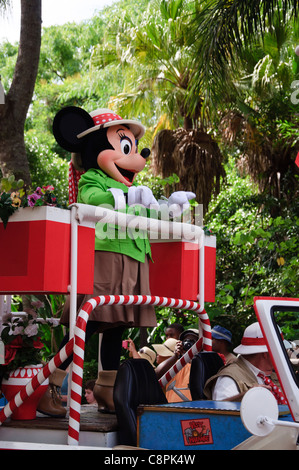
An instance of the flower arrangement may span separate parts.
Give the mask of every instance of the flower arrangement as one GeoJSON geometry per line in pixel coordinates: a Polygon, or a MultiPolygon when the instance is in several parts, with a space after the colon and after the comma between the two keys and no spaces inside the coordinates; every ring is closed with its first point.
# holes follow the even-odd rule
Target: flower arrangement
{"type": "Polygon", "coordinates": [[[54,187],[51,185],[36,188],[34,192],[28,195],[22,179],[16,181],[14,175],[9,176],[11,177],[1,179],[0,190],[0,218],[3,222],[5,229],[9,218],[13,213],[21,207],[32,207],[49,205],[52,206],[58,206],[57,200],[53,193],[54,187]]]}
{"type": "Polygon", "coordinates": [[[54,189],[55,188],[51,185],[47,185],[49,186],[43,186],[42,188],[38,187],[36,189],[33,193],[27,196],[28,206],[32,207],[45,205],[56,206],[57,204],[57,200],[53,193],[54,189]]]}
{"type": "Polygon", "coordinates": [[[5,354],[4,365],[0,366],[1,370],[1,376],[7,377],[12,370],[26,366],[40,364],[42,360],[42,349],[44,346],[40,339],[40,326],[47,323],[52,326],[57,326],[58,319],[46,318],[47,319],[37,317],[37,313],[32,309],[27,312],[17,312],[4,315],[2,329],[0,337],[5,346],[5,354]]]}

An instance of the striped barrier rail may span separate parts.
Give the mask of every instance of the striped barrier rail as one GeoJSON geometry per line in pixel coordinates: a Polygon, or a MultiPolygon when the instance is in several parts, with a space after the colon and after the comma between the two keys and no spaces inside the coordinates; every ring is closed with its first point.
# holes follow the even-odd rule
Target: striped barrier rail
{"type": "Polygon", "coordinates": [[[162,387],[166,386],[169,381],[188,363],[189,363],[196,354],[202,350],[207,351],[212,351],[212,345],[211,330],[209,318],[205,311],[206,310],[198,311],[196,310],[198,314],[201,324],[203,332],[203,337],[198,340],[168,371],[160,378],[159,382],[162,387]]]}
{"type": "Polygon", "coordinates": [[[88,318],[91,312],[96,306],[109,305],[145,305],[162,306],[195,311],[198,315],[201,322],[203,333],[203,338],[197,341],[197,343],[160,379],[160,385],[165,386],[178,370],[180,370],[186,363],[191,361],[193,356],[202,348],[207,351],[212,351],[211,329],[209,319],[205,311],[201,308],[197,302],[185,300],[154,296],[132,295],[111,295],[107,296],[99,296],[88,300],[80,310],[74,334],[74,343],[73,366],[71,385],[71,394],[69,420],[68,440],[68,444],[74,445],[78,445],[79,439],[81,402],[85,339],[85,334],[88,318]]]}
{"type": "Polygon", "coordinates": [[[132,295],[109,295],[105,296],[100,296],[89,299],[83,306],[79,312],[74,333],[74,336],[38,374],[31,379],[28,383],[0,412],[0,425],[13,413],[15,409],[21,405],[38,387],[73,353],[73,364],[71,382],[71,389],[69,419],[68,440],[68,445],[79,445],[80,418],[85,342],[86,327],[89,316],[95,307],[105,305],[145,305],[162,306],[187,310],[191,310],[198,314],[201,324],[203,332],[203,337],[199,339],[191,349],[180,358],[177,362],[159,381],[161,386],[165,386],[171,379],[186,363],[190,362],[195,354],[200,350],[211,351],[212,349],[211,329],[208,317],[204,310],[197,302],[186,300],[154,296],[132,295]]]}
{"type": "Polygon", "coordinates": [[[73,348],[73,339],[71,339],[45,366],[28,382],[26,386],[11,399],[0,412],[0,425],[8,418],[9,418],[18,407],[22,405],[27,398],[32,395],[37,388],[72,354],[73,348]]]}

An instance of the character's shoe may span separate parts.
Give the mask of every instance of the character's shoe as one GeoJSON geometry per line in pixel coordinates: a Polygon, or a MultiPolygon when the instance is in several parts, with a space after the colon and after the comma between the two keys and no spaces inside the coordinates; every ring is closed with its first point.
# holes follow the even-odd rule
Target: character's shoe
{"type": "Polygon", "coordinates": [[[105,413],[115,413],[115,408],[113,398],[113,390],[117,372],[116,370],[106,370],[98,372],[98,377],[94,386],[93,393],[96,400],[98,404],[98,411],[105,413]]]}
{"type": "Polygon", "coordinates": [[[62,401],[59,396],[58,390],[62,385],[62,383],[66,375],[65,371],[58,369],[49,377],[49,385],[47,390],[39,402],[37,409],[37,411],[48,416],[59,418],[64,418],[66,414],[66,408],[62,405],[62,401]]]}

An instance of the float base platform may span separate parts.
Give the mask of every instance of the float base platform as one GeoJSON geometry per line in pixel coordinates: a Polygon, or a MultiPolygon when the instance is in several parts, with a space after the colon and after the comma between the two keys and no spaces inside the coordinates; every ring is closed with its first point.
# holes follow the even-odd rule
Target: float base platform
{"type": "MultiPolygon", "coordinates": [[[[193,401],[189,402],[174,403],[163,405],[145,405],[138,408],[137,436],[138,436],[137,446],[148,449],[165,450],[183,450],[187,451],[196,450],[230,450],[251,436],[242,423],[240,416],[240,402],[193,401]]],[[[290,416],[288,406],[280,406],[280,414],[290,416]]]]}
{"type": "MultiPolygon", "coordinates": [[[[21,448],[53,448],[67,445],[68,433],[68,415],[64,418],[53,418],[38,414],[36,420],[20,421],[8,419],[0,426],[0,444],[0,448],[9,448],[9,443],[12,443],[14,449],[21,448]],[[6,443],[4,447],[1,443],[6,443]]],[[[79,446],[103,448],[111,448],[117,445],[117,420],[115,414],[105,414],[98,411],[97,406],[82,405],[81,409],[80,430],[79,446]]]]}

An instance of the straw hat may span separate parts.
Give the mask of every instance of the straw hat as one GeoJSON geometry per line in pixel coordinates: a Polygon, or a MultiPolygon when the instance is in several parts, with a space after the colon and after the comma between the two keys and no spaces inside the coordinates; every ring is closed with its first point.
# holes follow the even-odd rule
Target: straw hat
{"type": "Polygon", "coordinates": [[[144,359],[148,360],[152,365],[155,368],[154,363],[156,359],[156,353],[151,349],[145,346],[138,351],[139,356],[144,359]]]}
{"type": "MultiPolygon", "coordinates": [[[[137,140],[143,137],[145,131],[145,127],[140,123],[134,120],[123,119],[118,115],[109,109],[103,108],[99,108],[89,113],[92,118],[94,125],[77,135],[78,140],[90,133],[100,129],[123,124],[128,125],[131,131],[134,135],[137,140]]],[[[71,159],[75,169],[80,172],[84,172],[84,170],[80,153],[73,152],[71,155],[71,159]]]]}
{"type": "Polygon", "coordinates": [[[174,355],[176,344],[179,341],[173,338],[169,338],[162,344],[154,344],[152,345],[158,355],[165,357],[170,357],[174,355]]]}
{"type": "Polygon", "coordinates": [[[135,120],[123,119],[118,115],[111,110],[104,108],[94,110],[90,114],[95,125],[77,135],[79,139],[90,133],[102,128],[105,128],[121,124],[128,125],[137,140],[138,140],[145,134],[145,129],[143,125],[135,120]]]}
{"type": "Polygon", "coordinates": [[[199,338],[199,334],[200,334],[198,329],[195,329],[191,328],[189,329],[188,329],[182,332],[179,339],[182,341],[183,341],[186,336],[191,334],[197,337],[198,340],[199,338]]]}
{"type": "Polygon", "coordinates": [[[259,353],[267,352],[268,350],[267,346],[260,327],[259,323],[255,322],[246,328],[243,334],[243,337],[240,345],[233,350],[237,354],[245,355],[259,353]]]}

